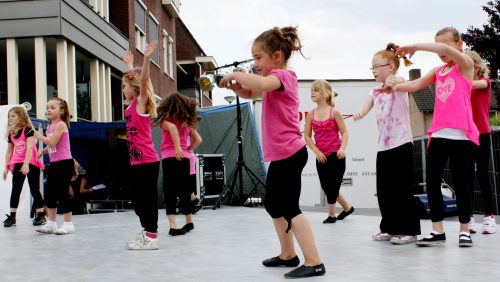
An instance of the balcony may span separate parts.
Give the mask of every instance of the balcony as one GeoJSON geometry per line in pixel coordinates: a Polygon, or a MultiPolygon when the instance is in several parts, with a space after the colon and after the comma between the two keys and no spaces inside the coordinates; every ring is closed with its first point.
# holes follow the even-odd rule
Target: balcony
{"type": "Polygon", "coordinates": [[[169,14],[174,18],[179,18],[180,16],[180,8],[181,4],[180,0],[162,0],[162,4],[169,14]]]}

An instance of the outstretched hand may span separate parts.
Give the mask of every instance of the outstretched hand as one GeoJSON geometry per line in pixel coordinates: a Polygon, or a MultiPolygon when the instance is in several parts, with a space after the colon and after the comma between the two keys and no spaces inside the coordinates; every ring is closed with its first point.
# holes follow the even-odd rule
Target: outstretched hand
{"type": "Polygon", "coordinates": [[[134,57],[131,51],[129,50],[128,50],[124,53],[123,57],[123,61],[126,66],[130,69],[134,68],[133,67],[133,63],[134,57]]]}
{"type": "Polygon", "coordinates": [[[396,55],[401,58],[405,57],[407,54],[409,58],[413,58],[412,57],[417,50],[416,49],[413,45],[406,45],[408,46],[403,46],[399,47],[396,51],[396,55]]]}
{"type": "Polygon", "coordinates": [[[151,57],[151,56],[155,50],[157,46],[158,42],[159,41],[155,40],[151,42],[147,45],[144,55],[146,57],[151,57]]]}

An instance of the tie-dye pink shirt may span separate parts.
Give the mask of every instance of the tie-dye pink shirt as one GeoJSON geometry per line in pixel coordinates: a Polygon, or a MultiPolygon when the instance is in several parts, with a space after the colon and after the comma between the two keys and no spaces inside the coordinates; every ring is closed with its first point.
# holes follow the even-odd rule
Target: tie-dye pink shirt
{"type": "Polygon", "coordinates": [[[373,88],[369,94],[373,99],[376,115],[379,134],[378,151],[385,151],[395,148],[412,141],[412,136],[410,124],[409,109],[409,103],[408,92],[377,93],[373,88]]]}

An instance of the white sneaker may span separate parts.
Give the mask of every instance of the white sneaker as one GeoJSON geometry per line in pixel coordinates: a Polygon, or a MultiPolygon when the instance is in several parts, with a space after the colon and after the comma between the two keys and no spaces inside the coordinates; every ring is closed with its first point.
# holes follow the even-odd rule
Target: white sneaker
{"type": "Polygon", "coordinates": [[[45,225],[40,226],[35,229],[37,232],[47,234],[53,234],[54,232],[57,228],[57,223],[49,220],[47,220],[45,225]]]}
{"type": "Polygon", "coordinates": [[[416,236],[404,235],[396,235],[398,236],[393,236],[389,241],[393,244],[398,245],[402,245],[407,244],[414,243],[417,241],[417,237],[416,236]]]}
{"type": "Polygon", "coordinates": [[[372,239],[376,241],[390,241],[393,236],[387,233],[378,232],[380,233],[374,234],[372,235],[372,239]]]}
{"type": "Polygon", "coordinates": [[[158,239],[154,239],[150,238],[147,236],[142,232],[137,236],[136,241],[131,241],[127,242],[127,246],[128,250],[158,250],[159,248],[158,239]]]}
{"type": "Polygon", "coordinates": [[[496,226],[495,217],[493,216],[487,216],[483,218],[483,229],[482,234],[492,234],[496,233],[496,226]]]}
{"type": "Polygon", "coordinates": [[[469,224],[468,222],[469,233],[474,234],[476,233],[475,226],[476,228],[475,220],[473,216],[471,216],[470,219],[469,224]]]}
{"type": "Polygon", "coordinates": [[[57,228],[54,232],[55,234],[60,235],[70,234],[75,232],[75,228],[73,223],[69,222],[65,222],[60,226],[62,227],[57,228]]]}

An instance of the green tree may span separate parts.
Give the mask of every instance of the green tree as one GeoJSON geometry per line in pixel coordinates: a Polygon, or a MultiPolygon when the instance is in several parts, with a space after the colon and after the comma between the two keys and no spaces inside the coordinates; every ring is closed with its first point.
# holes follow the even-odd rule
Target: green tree
{"type": "Polygon", "coordinates": [[[467,29],[467,32],[462,34],[463,39],[471,48],[473,50],[479,53],[489,64],[491,72],[491,78],[495,79],[498,78],[500,67],[500,58],[499,54],[500,50],[500,0],[488,1],[485,6],[482,6],[483,10],[488,14],[489,22],[483,25],[482,28],[478,28],[471,26],[467,29]]]}

